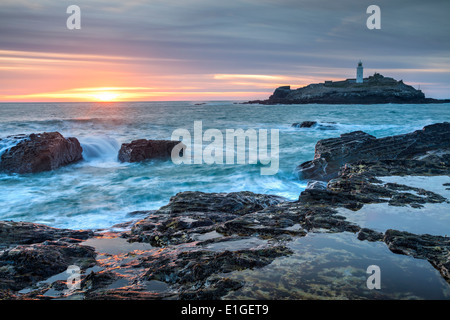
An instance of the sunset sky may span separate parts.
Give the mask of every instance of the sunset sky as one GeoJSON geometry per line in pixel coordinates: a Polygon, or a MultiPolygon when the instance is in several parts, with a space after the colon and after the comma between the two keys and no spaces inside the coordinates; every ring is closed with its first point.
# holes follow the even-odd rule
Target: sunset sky
{"type": "Polygon", "coordinates": [[[428,98],[450,98],[450,0],[369,1],[363,0],[171,0],[50,0],[0,0],[0,101],[95,101],[214,100],[241,100],[264,99],[279,85],[303,86],[311,83],[355,77],[355,70],[358,60],[363,60],[365,76],[378,72],[422,89],[428,98]],[[367,7],[376,3],[381,9],[381,30],[370,30],[366,27],[367,7]],[[74,4],[81,8],[81,30],[67,30],[67,7],[74,4]]]}

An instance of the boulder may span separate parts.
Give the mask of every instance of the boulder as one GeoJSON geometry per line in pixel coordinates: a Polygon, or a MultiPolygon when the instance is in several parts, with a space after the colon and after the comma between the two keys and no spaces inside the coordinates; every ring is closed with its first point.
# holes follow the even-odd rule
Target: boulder
{"type": "Polygon", "coordinates": [[[292,127],[301,128],[310,128],[318,124],[317,123],[316,121],[304,121],[300,123],[296,123],[292,124],[292,127]]]}
{"type": "MultiPolygon", "coordinates": [[[[135,140],[130,143],[123,143],[119,152],[118,159],[122,162],[137,162],[146,160],[151,159],[170,159],[172,151],[175,147],[181,143],[180,141],[166,140],[154,140],[138,139],[140,140],[135,140]]],[[[180,156],[182,156],[185,145],[182,144],[180,150],[180,156]]]]}
{"type": "Polygon", "coordinates": [[[14,146],[5,151],[0,158],[0,171],[15,173],[34,173],[53,170],[65,165],[78,161],[82,159],[82,148],[79,142],[76,138],[65,138],[58,132],[45,132],[37,134],[31,134],[14,146]]]}

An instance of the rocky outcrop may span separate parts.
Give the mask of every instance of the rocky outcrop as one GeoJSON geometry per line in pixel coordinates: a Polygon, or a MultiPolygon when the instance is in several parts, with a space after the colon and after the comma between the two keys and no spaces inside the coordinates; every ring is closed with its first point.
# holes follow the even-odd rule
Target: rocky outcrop
{"type": "MultiPolygon", "coordinates": [[[[450,238],[446,236],[419,235],[397,230],[377,231],[361,227],[341,215],[343,208],[356,211],[369,204],[384,203],[394,210],[399,206],[409,206],[418,210],[425,204],[449,203],[448,199],[432,191],[399,183],[384,182],[377,177],[393,175],[448,175],[450,168],[447,123],[428,126],[410,134],[379,139],[361,132],[351,134],[320,144],[318,158],[325,162],[323,168],[328,169],[328,160],[333,170],[323,172],[333,178],[324,182],[311,181],[296,201],[288,201],[282,197],[246,192],[221,193],[181,192],[170,199],[169,203],[158,210],[137,212],[148,215],[141,220],[123,224],[128,230],[115,233],[95,233],[103,239],[92,239],[93,232],[56,229],[36,224],[17,222],[0,222],[0,243],[5,244],[0,250],[0,299],[39,299],[68,298],[65,281],[39,282],[66,269],[69,264],[76,264],[84,269],[81,275],[81,287],[73,293],[76,298],[93,299],[225,299],[247,288],[256,293],[255,297],[270,297],[282,286],[283,298],[291,298],[291,293],[284,284],[292,281],[292,269],[309,269],[309,250],[304,251],[306,264],[289,262],[289,258],[298,254],[295,242],[308,234],[315,233],[313,237],[303,239],[305,245],[316,236],[332,234],[338,246],[342,237],[352,239],[351,247],[357,246],[356,239],[361,241],[385,243],[392,253],[428,260],[450,284],[450,238]],[[278,282],[269,277],[270,284],[265,289],[259,277],[253,284],[251,277],[246,277],[251,270],[266,267],[277,272],[278,282]],[[353,157],[351,153],[371,155],[365,160],[353,157]],[[108,253],[112,246],[119,249],[117,253],[108,253]],[[79,241],[90,238],[89,246],[79,241]],[[95,264],[95,269],[88,272],[86,268],[95,264]],[[17,291],[27,287],[25,294],[17,291]]],[[[330,298],[335,284],[333,279],[342,277],[342,273],[333,269],[336,258],[324,247],[319,254],[326,257],[326,280],[320,284],[319,298],[330,298]]],[[[357,286],[365,284],[365,269],[358,266],[353,270],[358,276],[357,286]]],[[[301,279],[300,287],[317,286],[317,282],[301,279]]],[[[345,240],[340,257],[353,251],[345,251],[345,240]]],[[[351,282],[345,282],[345,288],[352,287],[351,282]]],[[[358,298],[367,299],[366,291],[358,298]]],[[[377,292],[377,298],[386,296],[377,292]]],[[[348,270],[347,260],[344,269],[348,270]]]]}
{"type": "Polygon", "coordinates": [[[294,123],[290,126],[296,128],[312,128],[320,130],[336,130],[335,123],[328,122],[324,123],[319,123],[316,121],[304,121],[300,123],[294,123]]]}
{"type": "Polygon", "coordinates": [[[130,143],[123,143],[119,151],[118,159],[122,162],[137,162],[146,160],[151,159],[170,159],[172,151],[175,147],[180,148],[176,151],[178,151],[180,156],[182,156],[185,147],[183,144],[179,145],[182,142],[178,141],[166,140],[154,140],[138,139],[140,140],[135,140],[130,143]]]}
{"type": "Polygon", "coordinates": [[[141,241],[148,242],[155,246],[164,246],[189,242],[192,242],[194,235],[203,234],[213,231],[221,224],[252,212],[258,211],[269,206],[277,204],[286,200],[281,197],[269,195],[255,194],[251,192],[217,193],[189,192],[182,192],[171,198],[169,204],[150,214],[144,219],[136,223],[131,230],[131,239],[134,241],[141,241]]]}
{"type": "Polygon", "coordinates": [[[0,221],[0,249],[13,245],[26,244],[41,243],[45,241],[54,241],[63,239],[69,242],[81,242],[81,240],[85,240],[93,236],[94,232],[87,230],[75,230],[54,228],[44,225],[35,223],[25,222],[4,221],[0,221]]]}
{"type": "Polygon", "coordinates": [[[435,236],[426,234],[422,235],[418,235],[407,232],[394,230],[386,230],[384,240],[392,252],[411,256],[415,258],[424,259],[428,260],[441,274],[446,280],[450,282],[450,237],[435,236]]]}
{"type": "Polygon", "coordinates": [[[62,241],[46,241],[42,243],[26,245],[20,245],[4,250],[0,254],[0,290],[10,290],[17,291],[43,280],[53,275],[67,270],[68,266],[76,264],[82,269],[95,264],[95,249],[62,241]]]}
{"type": "Polygon", "coordinates": [[[76,138],[64,138],[59,132],[45,132],[38,134],[31,134],[24,139],[20,140],[20,142],[3,153],[0,159],[0,171],[16,173],[34,173],[53,170],[65,165],[78,161],[82,159],[82,148],[79,142],[76,138]]]}
{"type": "Polygon", "coordinates": [[[445,122],[431,125],[425,127],[412,133],[382,138],[378,139],[366,133],[359,131],[343,134],[338,138],[333,138],[321,140],[316,144],[314,160],[303,163],[296,168],[300,179],[313,180],[328,181],[338,176],[339,171],[342,166],[364,160],[377,161],[385,161],[418,160],[432,162],[436,162],[439,158],[445,160],[445,155],[441,156],[446,150],[450,150],[450,123],[445,122]]]}
{"type": "Polygon", "coordinates": [[[385,77],[380,74],[376,73],[374,75],[364,79],[364,83],[356,83],[354,79],[349,79],[342,81],[327,81],[323,83],[313,84],[293,90],[288,86],[279,87],[275,91],[267,100],[259,100],[246,102],[251,103],[268,104],[308,104],[312,103],[323,104],[362,104],[403,103],[449,103],[450,99],[444,100],[426,98],[422,91],[405,84],[402,80],[398,81],[392,78],[385,77]]]}
{"type": "Polygon", "coordinates": [[[292,127],[301,128],[310,128],[316,125],[317,125],[317,121],[304,121],[300,123],[294,123],[293,122],[292,127]]]}

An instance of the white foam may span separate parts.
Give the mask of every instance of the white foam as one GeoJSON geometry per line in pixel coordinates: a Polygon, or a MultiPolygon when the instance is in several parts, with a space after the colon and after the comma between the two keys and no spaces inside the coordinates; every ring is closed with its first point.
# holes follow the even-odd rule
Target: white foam
{"type": "Polygon", "coordinates": [[[111,137],[107,136],[92,136],[90,137],[80,138],[80,143],[83,149],[83,159],[95,166],[107,167],[112,166],[119,164],[118,157],[118,152],[120,148],[119,142],[115,139],[111,137]]]}

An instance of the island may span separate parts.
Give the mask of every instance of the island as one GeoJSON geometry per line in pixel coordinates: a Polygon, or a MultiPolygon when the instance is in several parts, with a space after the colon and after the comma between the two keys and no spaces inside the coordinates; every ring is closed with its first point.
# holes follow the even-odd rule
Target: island
{"type": "Polygon", "coordinates": [[[297,89],[291,89],[291,86],[279,86],[267,100],[255,100],[246,102],[243,104],[265,104],[269,105],[280,104],[382,104],[386,103],[407,104],[449,103],[450,99],[439,99],[427,98],[422,91],[404,83],[402,79],[398,81],[390,77],[386,77],[378,73],[366,78],[362,78],[362,63],[359,61],[357,69],[357,78],[338,81],[326,81],[322,83],[311,84],[297,89]]]}

